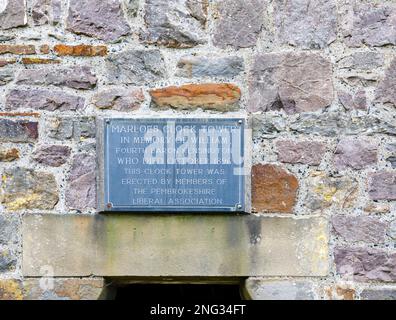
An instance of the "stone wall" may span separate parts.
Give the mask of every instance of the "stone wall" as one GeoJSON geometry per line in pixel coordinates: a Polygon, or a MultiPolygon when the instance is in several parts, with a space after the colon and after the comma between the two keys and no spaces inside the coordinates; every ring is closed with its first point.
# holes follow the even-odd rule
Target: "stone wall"
{"type": "Polygon", "coordinates": [[[294,219],[323,217],[329,221],[329,271],[326,277],[276,277],[246,279],[245,296],[256,299],[394,299],[396,295],[396,88],[396,2],[392,0],[292,0],[171,0],[3,0],[0,5],[0,198],[0,299],[80,299],[102,297],[103,278],[57,278],[52,290],[43,291],[38,279],[22,277],[22,222],[23,216],[40,213],[59,214],[95,214],[95,116],[122,116],[145,114],[199,116],[203,114],[246,112],[253,120],[252,206],[254,214],[282,218],[293,223],[294,219]]]}

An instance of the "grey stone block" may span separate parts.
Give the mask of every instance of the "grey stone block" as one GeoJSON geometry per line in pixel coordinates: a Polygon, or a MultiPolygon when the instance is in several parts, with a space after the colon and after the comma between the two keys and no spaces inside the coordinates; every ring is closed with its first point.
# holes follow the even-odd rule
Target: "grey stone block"
{"type": "Polygon", "coordinates": [[[322,218],[295,219],[289,218],[261,217],[250,215],[156,215],[126,214],[96,215],[26,215],[23,219],[23,276],[40,276],[40,267],[45,266],[52,266],[55,276],[127,276],[158,277],[181,276],[200,277],[295,276],[326,276],[328,272],[328,245],[327,222],[322,218]]]}

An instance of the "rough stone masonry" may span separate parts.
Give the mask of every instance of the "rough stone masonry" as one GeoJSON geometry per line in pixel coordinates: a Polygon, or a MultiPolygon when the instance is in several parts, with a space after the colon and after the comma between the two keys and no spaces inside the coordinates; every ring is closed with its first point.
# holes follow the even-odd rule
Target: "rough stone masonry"
{"type": "MultiPolygon", "coordinates": [[[[294,278],[292,272],[275,271],[264,277],[247,277],[244,287],[245,296],[254,299],[396,299],[396,2],[392,0],[124,0],[2,0],[0,7],[0,299],[95,299],[104,297],[104,279],[100,277],[57,277],[52,287],[43,289],[39,279],[24,276],[22,268],[23,238],[22,221],[28,217],[44,214],[60,215],[66,222],[68,215],[96,216],[95,118],[99,116],[122,117],[146,115],[191,117],[229,115],[244,111],[253,121],[252,215],[262,218],[281,219],[283,231],[304,218],[310,232],[323,240],[321,247],[313,247],[329,270],[320,278],[313,268],[315,261],[302,255],[298,258],[306,264],[304,276],[294,278]],[[318,218],[325,220],[329,227],[322,233],[322,224],[310,222],[318,218]]],[[[277,234],[278,222],[265,225],[270,233],[277,234]]],[[[290,236],[296,247],[300,247],[299,238],[290,236]]],[[[280,263],[287,266],[289,262],[286,255],[280,263]]],[[[273,252],[279,249],[274,242],[273,252]]]]}

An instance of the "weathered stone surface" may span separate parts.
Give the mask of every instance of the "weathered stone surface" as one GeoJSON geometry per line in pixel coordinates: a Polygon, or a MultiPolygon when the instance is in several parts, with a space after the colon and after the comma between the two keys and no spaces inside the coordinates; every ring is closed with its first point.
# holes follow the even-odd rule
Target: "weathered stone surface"
{"type": "Polygon", "coordinates": [[[0,70],[0,86],[6,85],[7,83],[11,82],[14,78],[14,74],[12,70],[0,70]]]}
{"type": "Polygon", "coordinates": [[[55,276],[81,276],[86,275],[129,276],[209,276],[326,276],[328,272],[328,239],[326,219],[317,217],[305,219],[229,215],[227,217],[219,215],[162,215],[152,216],[112,214],[108,215],[27,215],[23,216],[23,276],[41,276],[40,271],[41,266],[53,266],[55,276]],[[85,250],[80,250],[83,243],[85,250]]]}
{"type": "Polygon", "coordinates": [[[78,154],[73,158],[71,171],[68,180],[68,187],[66,191],[66,205],[72,209],[82,210],[96,207],[96,161],[95,157],[89,154],[78,154]]]}
{"type": "Polygon", "coordinates": [[[71,31],[77,34],[81,34],[107,41],[116,41],[130,32],[130,28],[123,14],[120,0],[70,0],[69,9],[67,20],[67,30],[71,31]]]}
{"type": "Polygon", "coordinates": [[[335,151],[334,160],[335,167],[340,170],[343,170],[347,168],[357,169],[363,169],[369,166],[376,164],[378,156],[377,157],[378,146],[375,144],[365,139],[342,138],[339,142],[335,151]]]}
{"type": "Polygon", "coordinates": [[[347,208],[353,206],[357,196],[358,189],[358,185],[357,181],[347,176],[333,177],[327,176],[325,172],[315,171],[310,174],[306,181],[307,193],[304,204],[308,208],[312,210],[322,210],[332,206],[333,205],[339,208],[347,208]]]}
{"type": "Polygon", "coordinates": [[[70,156],[71,152],[71,148],[67,146],[55,145],[51,145],[47,146],[43,146],[38,148],[33,154],[33,160],[41,164],[54,167],[58,167],[66,163],[70,156]]]}
{"type": "MultiPolygon", "coordinates": [[[[385,103],[390,103],[394,106],[396,107],[396,94],[395,90],[396,82],[396,57],[391,63],[389,67],[386,71],[384,79],[381,81],[376,91],[376,101],[382,102],[385,103]]],[[[395,17],[395,22],[396,20],[396,15],[395,17]]],[[[396,33],[395,36],[396,38],[396,33]]]]}
{"type": "Polygon", "coordinates": [[[355,300],[356,296],[356,292],[354,288],[347,287],[349,286],[347,285],[338,285],[334,286],[328,287],[324,290],[329,300],[355,300]]]}
{"type": "Polygon", "coordinates": [[[394,120],[385,116],[383,117],[375,115],[359,115],[357,116],[335,112],[327,112],[323,113],[308,113],[300,114],[298,118],[290,123],[290,130],[293,131],[304,134],[309,134],[327,136],[331,137],[339,135],[357,135],[361,134],[370,135],[377,133],[396,135],[396,124],[394,120]]]}
{"type": "Polygon", "coordinates": [[[26,8],[26,4],[25,0],[3,0],[0,6],[0,29],[9,29],[26,25],[27,23],[26,8]]]}
{"type": "Polygon", "coordinates": [[[48,119],[47,130],[48,136],[52,138],[60,141],[73,139],[78,141],[87,138],[95,138],[96,134],[96,128],[95,119],[92,117],[62,117],[60,118],[52,118],[48,119]]]}
{"type": "Polygon", "coordinates": [[[235,56],[227,57],[194,56],[183,56],[179,61],[177,66],[178,68],[176,75],[177,76],[189,78],[198,77],[214,77],[231,78],[236,76],[242,72],[244,68],[243,58],[235,56]]]}
{"type": "Polygon", "coordinates": [[[18,242],[19,230],[19,224],[18,217],[14,215],[2,214],[4,215],[0,215],[0,245],[2,245],[6,246],[12,244],[14,244],[18,242]]]}
{"type": "MultiPolygon", "coordinates": [[[[81,24],[99,33],[107,34],[114,26],[98,30],[106,15],[101,16],[100,7],[116,2],[121,19],[106,21],[105,28],[111,23],[128,25],[128,34],[113,40],[100,40],[94,35],[90,38],[67,31],[69,4],[78,0],[24,0],[29,21],[26,28],[3,29],[5,12],[21,0],[0,0],[0,176],[6,168],[25,167],[40,173],[53,173],[57,184],[59,201],[52,209],[11,209],[0,203],[0,216],[20,218],[34,212],[58,214],[96,213],[96,206],[85,207],[94,175],[70,181],[73,156],[82,153],[96,157],[95,148],[102,145],[96,140],[95,116],[118,117],[141,114],[161,117],[214,115],[219,112],[183,104],[187,111],[170,108],[162,112],[150,107],[149,90],[193,83],[231,83],[239,86],[244,95],[238,101],[241,111],[247,111],[253,127],[252,162],[278,165],[299,182],[292,214],[263,210],[253,216],[305,219],[324,215],[327,221],[340,218],[332,233],[332,249],[328,257],[332,273],[327,278],[311,279],[308,270],[303,278],[289,278],[277,268],[292,268],[295,260],[281,260],[275,254],[288,255],[289,240],[301,243],[293,226],[288,231],[290,239],[263,245],[268,253],[262,260],[267,266],[277,259],[271,270],[260,268],[273,280],[277,271],[284,281],[312,281],[316,298],[327,298],[325,288],[332,287],[332,298],[360,297],[363,289],[395,289],[393,284],[380,285],[376,283],[359,284],[347,281],[351,289],[338,289],[344,282],[335,271],[333,247],[338,245],[377,248],[393,253],[396,237],[395,225],[396,193],[394,189],[396,166],[396,147],[395,46],[395,0],[315,0],[275,0],[210,0],[206,13],[206,0],[118,0],[90,1],[99,4],[81,24]],[[149,7],[158,42],[141,42],[140,35],[153,36],[144,20],[149,7]],[[89,66],[94,79],[74,73],[74,67],[89,66]],[[337,8],[337,38],[334,40],[334,1],[337,8]],[[345,3],[353,4],[344,22],[343,7],[345,3]],[[18,81],[19,75],[28,73],[33,80],[18,81]],[[324,178],[309,174],[315,170],[323,170],[324,178]],[[267,101],[268,108],[254,94],[267,101]],[[162,26],[161,16],[170,24],[162,26]],[[64,148],[60,150],[48,148],[54,145],[64,148]],[[259,108],[250,112],[256,101],[259,108]],[[88,93],[78,89],[93,88],[88,93]],[[64,70],[72,70],[66,78],[64,70]],[[186,50],[181,46],[196,46],[186,50]],[[18,91],[22,96],[11,97],[18,91]],[[82,107],[79,100],[87,99],[82,107]]],[[[138,269],[140,254],[146,254],[139,246],[130,253],[132,239],[134,222],[119,235],[117,223],[110,222],[103,232],[101,222],[89,224],[89,233],[100,234],[93,252],[104,243],[112,248],[121,243],[113,258],[111,248],[101,262],[107,268],[117,268],[119,260],[126,262],[118,275],[134,273],[132,267],[144,275],[145,260],[154,274],[162,271],[156,254],[163,255],[166,268],[174,263],[173,258],[184,254],[169,233],[182,227],[186,219],[196,219],[187,214],[173,218],[183,221],[159,226],[149,220],[150,227],[169,232],[151,243],[152,232],[145,237],[147,254],[138,269]],[[170,241],[162,253],[150,247],[170,241]],[[154,251],[154,261],[147,256],[154,251]]],[[[246,265],[256,264],[253,242],[258,241],[254,230],[262,224],[248,224],[253,236],[241,236],[250,243],[244,247],[235,240],[244,224],[229,222],[227,216],[213,226],[222,225],[229,250],[217,255],[217,265],[211,268],[212,256],[206,257],[206,248],[197,247],[193,254],[180,258],[180,264],[190,259],[197,269],[178,269],[178,276],[198,276],[189,272],[208,266],[209,275],[222,275],[222,270],[247,270],[246,265]]],[[[21,232],[0,219],[0,252],[6,251],[17,258],[16,268],[13,257],[2,258],[0,278],[18,277],[23,284],[21,232]],[[8,240],[10,233],[17,233],[11,244],[8,240]]],[[[205,239],[204,226],[199,225],[189,239],[202,231],[196,241],[215,242],[216,237],[205,239]]],[[[55,246],[54,252],[60,255],[64,243],[46,243],[52,239],[42,237],[39,245],[55,246]]],[[[53,291],[36,297],[69,298],[53,291]]],[[[86,249],[78,252],[77,238],[71,257],[86,253],[86,249]]],[[[87,229],[83,222],[74,224],[77,233],[87,229]]],[[[71,259],[62,266],[80,265],[78,261],[71,259]]],[[[305,238],[304,247],[314,245],[310,238],[305,238]]],[[[306,254],[299,252],[299,260],[305,260],[306,254]]],[[[274,222],[274,240],[279,228],[274,222]]],[[[87,8],[74,6],[77,11],[82,12],[87,8]]],[[[100,214],[95,220],[108,219],[100,214]]],[[[83,264],[92,259],[84,257],[83,264]]],[[[235,113],[223,116],[239,116],[235,113]]],[[[81,279],[78,273],[73,279],[81,279]]]]}
{"type": "Polygon", "coordinates": [[[385,145],[385,149],[389,152],[391,152],[391,153],[396,155],[396,143],[389,143],[385,145]]]}
{"type": "Polygon", "coordinates": [[[372,200],[396,200],[396,172],[386,171],[378,171],[369,175],[368,190],[369,195],[372,200]]]}
{"type": "Polygon", "coordinates": [[[103,56],[107,55],[107,46],[101,45],[102,46],[84,45],[74,45],[76,46],[69,45],[59,44],[55,46],[54,45],[54,50],[57,55],[60,56],[85,56],[90,57],[99,56],[103,56]]]}
{"type": "Polygon", "coordinates": [[[36,89],[25,90],[21,89],[15,89],[10,91],[6,98],[6,110],[15,110],[20,108],[51,111],[73,111],[80,110],[84,107],[85,99],[83,98],[60,91],[36,89]]]}
{"type": "Polygon", "coordinates": [[[7,272],[14,271],[16,266],[16,263],[17,261],[15,256],[14,253],[9,250],[1,250],[0,248],[0,272],[7,272]]]}
{"type": "Polygon", "coordinates": [[[0,148],[0,162],[9,162],[17,160],[20,157],[19,150],[15,148],[7,149],[0,148]]]}
{"type": "Polygon", "coordinates": [[[82,89],[86,90],[94,88],[96,86],[97,80],[96,76],[94,75],[89,67],[79,67],[66,68],[46,69],[26,69],[21,71],[18,76],[17,81],[18,84],[31,85],[50,85],[64,87],[62,86],[69,87],[75,89],[82,89]]]}
{"type": "Polygon", "coordinates": [[[96,142],[88,142],[78,145],[78,152],[95,152],[96,150],[96,142]]]}
{"type": "Polygon", "coordinates": [[[376,68],[383,66],[384,62],[384,56],[379,53],[371,51],[365,51],[361,52],[356,52],[352,54],[341,59],[338,63],[339,68],[345,69],[349,69],[361,71],[370,71],[376,68]]]}
{"type": "Polygon", "coordinates": [[[391,164],[392,168],[396,168],[396,143],[385,144],[385,149],[388,153],[388,155],[386,159],[387,162],[388,160],[391,164]]]}
{"type": "Polygon", "coordinates": [[[235,85],[226,83],[222,84],[212,83],[207,84],[189,84],[178,87],[174,86],[151,90],[149,91],[152,98],[152,107],[161,109],[168,108],[172,108],[181,110],[188,109],[194,109],[198,108],[221,111],[230,111],[240,109],[238,104],[241,94],[240,89],[235,85]]]}
{"type": "Polygon", "coordinates": [[[43,45],[41,45],[39,49],[40,51],[40,53],[45,54],[49,54],[51,50],[50,49],[49,45],[45,44],[43,45]]]}
{"type": "Polygon", "coordinates": [[[16,121],[5,119],[0,119],[0,142],[19,142],[23,143],[28,142],[33,142],[37,140],[38,136],[38,122],[36,122],[25,120],[16,120],[16,121]]]}
{"type": "Polygon", "coordinates": [[[382,46],[392,44],[396,44],[396,31],[394,27],[396,19],[396,8],[394,5],[369,3],[362,3],[359,1],[353,1],[348,9],[350,13],[345,16],[346,24],[344,27],[344,35],[347,45],[353,47],[357,47],[365,45],[372,46],[382,46]]]}
{"type": "Polygon", "coordinates": [[[337,25],[337,9],[335,0],[319,0],[312,2],[309,0],[293,1],[281,0],[274,2],[275,24],[276,34],[279,41],[283,44],[288,44],[299,47],[315,49],[324,48],[336,39],[337,25]]]}
{"type": "Polygon", "coordinates": [[[41,116],[39,112],[3,112],[0,111],[0,117],[11,117],[15,118],[20,117],[29,117],[40,118],[40,116],[41,116]]]}
{"type": "Polygon", "coordinates": [[[43,25],[48,23],[55,24],[59,24],[61,17],[62,4],[61,0],[35,0],[32,5],[32,13],[33,23],[36,25],[43,25]]]}
{"type": "Polygon", "coordinates": [[[353,95],[347,92],[343,91],[339,92],[338,94],[339,102],[343,105],[346,110],[351,110],[355,109],[360,110],[367,110],[367,99],[366,94],[364,90],[360,90],[354,94],[353,95]]]}
{"type": "Polygon", "coordinates": [[[53,282],[53,288],[43,290],[40,285],[43,279],[25,279],[23,282],[24,300],[96,300],[104,298],[105,292],[105,284],[103,278],[73,278],[67,279],[58,278],[50,280],[53,282]]]}
{"type": "Polygon", "coordinates": [[[16,63],[16,59],[14,58],[10,58],[8,59],[0,59],[0,68],[4,67],[11,64],[15,64],[16,63]]]}
{"type": "Polygon", "coordinates": [[[172,1],[162,0],[146,0],[145,7],[145,13],[144,18],[146,26],[146,30],[141,32],[140,38],[147,43],[153,43],[170,47],[181,48],[188,48],[205,42],[205,29],[207,14],[208,0],[202,0],[198,1],[194,0],[176,0],[172,1]]]}
{"type": "Polygon", "coordinates": [[[17,280],[11,279],[0,279],[0,300],[22,300],[23,298],[23,294],[21,282],[17,280]]]}
{"type": "Polygon", "coordinates": [[[52,59],[33,57],[24,57],[26,58],[22,58],[22,62],[24,65],[41,64],[57,64],[61,63],[61,61],[56,59],[52,59]]]}
{"type": "Polygon", "coordinates": [[[334,254],[337,271],[340,275],[354,281],[375,281],[394,282],[396,279],[396,253],[388,253],[387,251],[379,249],[363,248],[358,248],[336,247],[334,253],[334,254]]]}
{"type": "Polygon", "coordinates": [[[254,139],[267,138],[273,138],[277,137],[280,132],[286,130],[287,126],[287,122],[284,116],[280,114],[263,113],[265,114],[259,114],[252,116],[252,125],[253,137],[254,139]]]}
{"type": "Polygon", "coordinates": [[[386,289],[365,289],[361,292],[360,296],[362,300],[396,300],[396,289],[388,289],[384,288],[386,289]]]}
{"type": "Polygon", "coordinates": [[[388,233],[389,235],[392,239],[396,239],[396,220],[393,220],[390,224],[388,233]]]}
{"type": "Polygon", "coordinates": [[[373,214],[384,214],[390,212],[390,205],[388,204],[382,204],[373,202],[368,204],[362,209],[366,212],[373,214]]]}
{"type": "Polygon", "coordinates": [[[361,73],[348,71],[346,72],[341,72],[341,73],[338,77],[341,81],[343,83],[351,87],[359,88],[362,87],[371,87],[376,85],[379,80],[379,76],[377,72],[359,72],[361,73]]]}
{"type": "Polygon", "coordinates": [[[138,88],[133,88],[129,89],[111,89],[100,91],[92,98],[92,101],[95,106],[100,109],[111,109],[119,111],[132,111],[140,108],[141,105],[144,101],[144,95],[142,89],[138,88]]]}
{"type": "Polygon", "coordinates": [[[150,85],[154,82],[164,78],[166,74],[164,60],[159,50],[155,49],[149,50],[129,50],[119,53],[110,55],[106,60],[106,69],[108,82],[114,84],[124,83],[138,85],[146,84],[150,85]]]}
{"type": "Polygon", "coordinates": [[[386,161],[389,161],[391,164],[392,168],[396,168],[396,156],[391,156],[387,158],[386,157],[386,161]]]}
{"type": "Polygon", "coordinates": [[[248,299],[253,300],[312,300],[315,298],[314,291],[312,283],[304,280],[290,281],[292,280],[261,280],[252,278],[248,278],[245,282],[243,289],[244,294],[248,299]]]}
{"type": "Polygon", "coordinates": [[[136,16],[139,9],[139,0],[123,0],[122,3],[123,3],[124,9],[129,17],[134,17],[136,16]]]}
{"type": "Polygon", "coordinates": [[[305,53],[286,53],[274,54],[272,53],[255,56],[252,68],[251,68],[248,81],[250,98],[248,110],[252,112],[261,110],[265,111],[274,110],[283,110],[289,114],[299,112],[314,111],[322,109],[328,106],[333,102],[332,67],[330,61],[317,54],[305,53]]]}
{"type": "Polygon", "coordinates": [[[15,39],[15,36],[13,35],[7,35],[1,34],[0,37],[0,42],[5,42],[10,41],[15,39]]]}
{"type": "Polygon", "coordinates": [[[52,278],[48,279],[42,278],[26,278],[23,280],[13,280],[15,279],[0,280],[0,300],[93,300],[104,299],[109,296],[110,291],[106,287],[103,278],[91,278],[52,278]]]}
{"type": "Polygon", "coordinates": [[[33,45],[13,45],[3,44],[5,45],[0,45],[0,54],[5,54],[7,53],[19,55],[25,55],[34,54],[36,53],[35,46],[33,45]]]}
{"type": "Polygon", "coordinates": [[[1,194],[1,203],[9,210],[34,209],[53,209],[59,200],[56,180],[52,174],[19,167],[16,167],[4,170],[2,177],[1,194]]]}
{"type": "Polygon", "coordinates": [[[307,141],[278,140],[276,143],[277,152],[278,156],[278,161],[286,163],[299,163],[311,165],[319,165],[323,158],[326,151],[326,146],[323,142],[307,141]]]}
{"type": "Polygon", "coordinates": [[[336,235],[341,236],[345,240],[349,242],[357,242],[362,241],[362,242],[379,244],[385,242],[385,237],[387,230],[387,224],[381,221],[378,217],[361,216],[336,215],[332,217],[332,224],[336,235]]]}
{"type": "Polygon", "coordinates": [[[271,212],[292,213],[296,200],[299,184],[297,178],[281,167],[279,166],[269,164],[265,165],[258,164],[252,167],[252,207],[259,212],[271,212]]]}
{"type": "Polygon", "coordinates": [[[265,1],[255,0],[230,0],[226,1],[217,1],[216,5],[217,7],[217,22],[215,23],[213,39],[212,41],[214,45],[223,48],[230,46],[234,48],[245,48],[254,46],[256,43],[262,28],[264,20],[264,13],[266,9],[266,5],[265,1]]]}

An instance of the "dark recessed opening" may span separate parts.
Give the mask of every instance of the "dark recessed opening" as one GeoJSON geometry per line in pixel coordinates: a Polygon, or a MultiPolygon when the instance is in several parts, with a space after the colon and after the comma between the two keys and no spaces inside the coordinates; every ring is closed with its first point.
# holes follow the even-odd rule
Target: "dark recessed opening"
{"type": "Polygon", "coordinates": [[[239,285],[229,284],[151,284],[134,284],[130,285],[122,286],[117,287],[115,298],[117,300],[148,300],[152,301],[154,300],[165,301],[163,300],[172,301],[191,301],[204,300],[208,301],[213,300],[241,301],[240,289],[239,285]]]}

